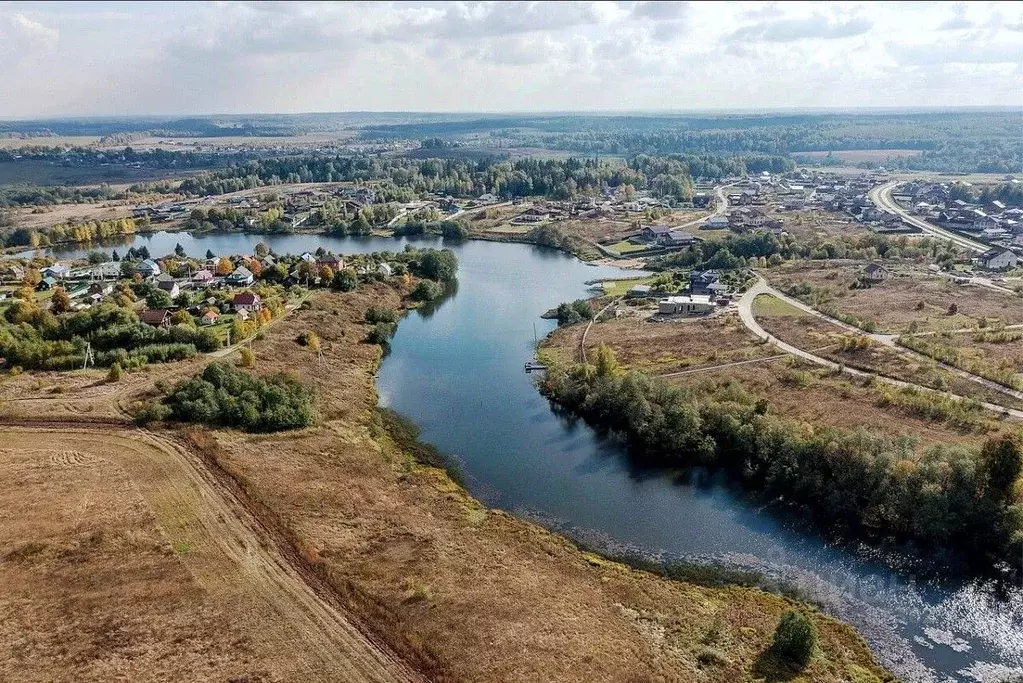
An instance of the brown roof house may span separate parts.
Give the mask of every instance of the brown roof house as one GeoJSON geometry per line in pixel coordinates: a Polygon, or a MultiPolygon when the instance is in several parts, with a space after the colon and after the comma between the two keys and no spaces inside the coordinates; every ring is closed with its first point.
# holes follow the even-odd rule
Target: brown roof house
{"type": "Polygon", "coordinates": [[[167,327],[170,323],[171,314],[169,310],[165,309],[152,309],[144,311],[139,318],[144,323],[156,327],[167,327]]]}

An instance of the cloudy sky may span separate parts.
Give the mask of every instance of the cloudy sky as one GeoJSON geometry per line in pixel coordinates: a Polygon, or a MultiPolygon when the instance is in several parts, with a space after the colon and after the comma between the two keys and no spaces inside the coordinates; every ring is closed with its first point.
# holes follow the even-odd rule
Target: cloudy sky
{"type": "Polygon", "coordinates": [[[514,111],[758,109],[800,107],[945,106],[994,105],[1023,106],[1023,2],[787,3],[538,2],[250,3],[0,3],[0,117],[338,111],[514,111]]]}

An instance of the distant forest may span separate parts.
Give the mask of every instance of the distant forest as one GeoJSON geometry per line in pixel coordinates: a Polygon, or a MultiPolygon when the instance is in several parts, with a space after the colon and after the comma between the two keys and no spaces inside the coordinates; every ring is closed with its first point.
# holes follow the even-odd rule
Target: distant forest
{"type": "Polygon", "coordinates": [[[584,116],[483,118],[474,120],[396,124],[367,126],[360,132],[364,140],[426,139],[460,143],[466,146],[527,147],[591,154],[633,155],[692,154],[738,155],[743,154],[788,155],[809,152],[852,150],[920,150],[920,156],[904,158],[895,156],[874,164],[908,169],[957,172],[1020,172],[1023,167],[1023,113],[1016,111],[982,111],[974,112],[880,113],[754,116],[730,115],[694,117],[656,116],[584,116]]]}
{"type": "MultiPolygon", "coordinates": [[[[369,113],[227,116],[169,118],[149,117],[27,121],[0,121],[0,137],[24,139],[26,144],[45,146],[47,138],[58,136],[98,136],[108,145],[128,145],[147,134],[164,137],[300,137],[305,134],[331,132],[360,144],[404,142],[407,157],[430,159],[481,160],[536,149],[588,157],[611,156],[623,157],[683,155],[687,158],[740,157],[747,159],[787,158],[804,165],[842,163],[835,157],[803,154],[855,150],[880,150],[857,166],[949,172],[1023,173],[1023,112],[1016,110],[992,110],[757,114],[488,116],[400,113],[369,113]],[[907,155],[893,151],[916,150],[919,154],[907,155]]],[[[241,156],[164,152],[135,155],[130,161],[161,169],[209,168],[239,163],[241,156]]],[[[0,151],[0,162],[26,150],[0,151]]],[[[249,155],[265,158],[270,152],[249,155]]]]}

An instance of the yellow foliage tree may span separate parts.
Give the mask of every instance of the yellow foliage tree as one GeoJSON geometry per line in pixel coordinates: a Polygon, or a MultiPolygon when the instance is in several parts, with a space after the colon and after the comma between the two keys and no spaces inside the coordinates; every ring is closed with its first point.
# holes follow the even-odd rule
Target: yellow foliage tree
{"type": "Polygon", "coordinates": [[[225,276],[231,273],[234,269],[232,262],[226,257],[221,257],[217,264],[216,271],[217,275],[225,276]]]}

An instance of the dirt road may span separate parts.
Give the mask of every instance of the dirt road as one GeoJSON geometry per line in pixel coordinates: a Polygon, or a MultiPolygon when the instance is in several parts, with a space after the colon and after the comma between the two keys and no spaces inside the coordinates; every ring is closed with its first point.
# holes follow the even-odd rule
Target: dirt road
{"type": "Polygon", "coordinates": [[[295,561],[237,498],[195,455],[170,439],[140,430],[103,426],[29,427],[29,421],[2,424],[5,440],[23,452],[38,452],[42,458],[64,453],[79,453],[81,458],[110,460],[123,470],[151,506],[157,521],[181,560],[203,590],[227,600],[240,621],[249,625],[257,646],[285,653],[288,670],[279,672],[284,680],[364,683],[396,683],[422,680],[383,647],[367,638],[343,612],[311,585],[295,561]]]}

